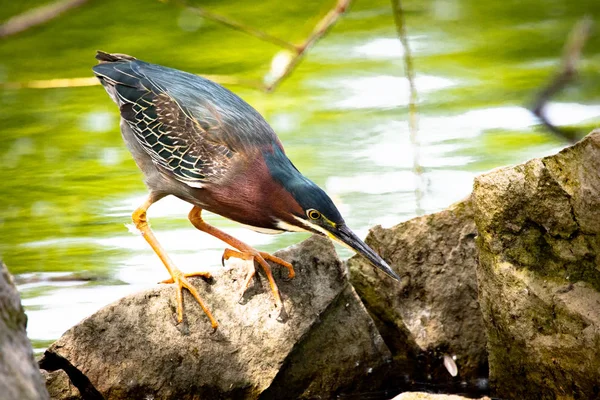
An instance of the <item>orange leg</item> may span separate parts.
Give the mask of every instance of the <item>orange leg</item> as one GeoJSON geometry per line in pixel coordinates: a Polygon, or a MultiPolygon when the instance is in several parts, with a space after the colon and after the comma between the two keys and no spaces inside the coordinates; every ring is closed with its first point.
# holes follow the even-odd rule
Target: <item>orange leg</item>
{"type": "MultiPolygon", "coordinates": [[[[283,305],[278,288],[275,282],[269,265],[265,260],[269,260],[279,264],[287,268],[289,272],[289,278],[293,278],[295,275],[293,267],[291,264],[279,258],[263,252],[258,251],[228,234],[204,222],[201,216],[202,209],[194,205],[188,216],[189,220],[196,228],[213,236],[225,242],[240,251],[228,249],[224,250],[223,259],[228,259],[232,257],[239,258],[245,260],[254,260],[258,262],[264,270],[266,275],[277,306],[284,313],[283,305]]],[[[254,274],[253,269],[246,280],[246,290],[254,274]]]]}
{"type": "Polygon", "coordinates": [[[213,328],[216,329],[219,325],[201,298],[198,292],[186,278],[190,276],[200,276],[210,278],[210,273],[202,272],[185,274],[176,267],[157,240],[149,226],[146,215],[147,210],[156,200],[151,194],[145,202],[145,203],[133,212],[132,219],[136,227],[142,234],[144,238],[149,244],[164,264],[172,278],[162,282],[167,283],[175,283],[177,286],[177,318],[178,322],[183,322],[183,299],[182,292],[183,288],[187,288],[199,304],[209,319],[213,328]]]}

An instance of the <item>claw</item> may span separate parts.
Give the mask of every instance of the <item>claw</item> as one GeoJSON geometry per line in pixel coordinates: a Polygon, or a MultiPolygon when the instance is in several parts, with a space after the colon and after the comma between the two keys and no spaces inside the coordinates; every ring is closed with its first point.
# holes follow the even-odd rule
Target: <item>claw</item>
{"type": "Polygon", "coordinates": [[[289,316],[286,311],[284,306],[282,305],[280,312],[277,318],[277,321],[281,322],[285,322],[288,320],[289,316]]]}
{"type": "Polygon", "coordinates": [[[214,332],[218,327],[218,323],[215,319],[210,311],[201,298],[197,290],[186,278],[198,276],[209,279],[213,276],[207,272],[202,272],[184,273],[177,269],[172,271],[172,277],[163,281],[160,283],[172,284],[176,284],[177,310],[177,320],[180,324],[183,320],[183,288],[186,288],[199,304],[209,319],[214,332]]]}
{"type": "Polygon", "coordinates": [[[260,252],[259,254],[266,260],[268,260],[276,263],[283,266],[287,269],[288,269],[288,275],[286,279],[289,280],[293,279],[295,276],[295,272],[292,264],[282,259],[265,252],[260,252]]]}
{"type": "Polygon", "coordinates": [[[256,270],[254,264],[254,260],[252,260],[252,262],[250,266],[250,270],[249,270],[245,280],[240,298],[238,302],[239,304],[243,304],[245,302],[245,298],[249,288],[250,288],[252,281],[256,274],[256,270]]]}
{"type": "Polygon", "coordinates": [[[228,234],[206,223],[201,216],[202,209],[196,206],[194,206],[187,217],[193,225],[198,229],[211,235],[223,241],[237,250],[226,249],[223,254],[222,261],[226,260],[231,257],[257,261],[263,269],[268,279],[270,288],[273,294],[277,307],[283,310],[283,303],[278,289],[272,274],[270,265],[265,260],[272,261],[285,267],[289,270],[288,279],[294,278],[295,274],[293,267],[291,264],[279,258],[266,253],[260,252],[256,250],[228,234]]]}

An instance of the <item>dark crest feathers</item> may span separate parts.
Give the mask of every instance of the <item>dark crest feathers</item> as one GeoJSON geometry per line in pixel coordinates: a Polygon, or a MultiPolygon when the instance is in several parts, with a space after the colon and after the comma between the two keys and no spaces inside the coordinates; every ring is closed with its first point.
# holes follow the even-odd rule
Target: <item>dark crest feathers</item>
{"type": "Polygon", "coordinates": [[[125,54],[113,53],[107,53],[100,50],[98,50],[96,55],[95,58],[101,63],[111,62],[126,61],[132,61],[136,60],[136,58],[125,54]]]}

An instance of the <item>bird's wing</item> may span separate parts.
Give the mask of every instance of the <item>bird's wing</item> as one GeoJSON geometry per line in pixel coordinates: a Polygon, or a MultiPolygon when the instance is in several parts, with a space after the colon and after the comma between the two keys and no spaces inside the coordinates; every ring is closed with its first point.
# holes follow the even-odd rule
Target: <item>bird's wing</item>
{"type": "Polygon", "coordinates": [[[205,182],[217,182],[226,175],[232,164],[249,153],[247,147],[279,143],[274,133],[258,113],[237,96],[218,85],[197,76],[136,60],[119,58],[115,58],[96,65],[94,71],[120,108],[122,118],[130,125],[137,139],[155,163],[172,172],[176,179],[193,187],[201,187],[205,182]],[[261,133],[259,129],[268,130],[261,133]]]}
{"type": "MultiPolygon", "coordinates": [[[[159,92],[149,89],[147,92],[132,102],[125,100],[120,107],[121,115],[132,129],[136,137],[155,163],[172,172],[177,179],[193,187],[200,187],[207,181],[218,181],[226,172],[234,154],[225,143],[216,142],[210,139],[215,135],[210,132],[220,128],[216,125],[211,125],[205,120],[199,120],[194,117],[174,99],[164,92],[159,92]]],[[[127,91],[117,86],[117,93],[121,98],[128,99],[122,94],[127,91]]]]}

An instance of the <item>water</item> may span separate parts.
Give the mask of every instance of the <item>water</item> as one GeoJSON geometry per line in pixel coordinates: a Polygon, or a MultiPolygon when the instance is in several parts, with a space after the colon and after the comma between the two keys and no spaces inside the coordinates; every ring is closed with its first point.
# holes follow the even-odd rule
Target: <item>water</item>
{"type": "MultiPolygon", "coordinates": [[[[390,226],[424,212],[438,211],[469,194],[474,176],[492,168],[555,152],[566,144],[543,130],[525,107],[558,66],[561,49],[572,26],[583,15],[599,16],[600,5],[597,1],[531,0],[489,3],[472,0],[403,1],[416,73],[420,127],[416,144],[409,139],[407,106],[409,93],[402,60],[404,51],[397,38],[389,1],[357,1],[330,33],[311,50],[295,72],[271,95],[239,86],[229,86],[262,113],[278,133],[296,167],[328,191],[352,227],[363,237],[374,224],[390,226]],[[422,174],[414,174],[415,154],[422,174]]],[[[145,198],[141,176],[120,139],[116,108],[100,86],[75,88],[0,90],[0,255],[17,278],[29,320],[28,334],[39,352],[79,320],[120,297],[151,286],[166,278],[166,271],[142,239],[130,232],[130,214],[145,198]]],[[[131,54],[146,60],[194,72],[261,81],[285,57],[277,47],[203,19],[185,9],[153,0],[135,1],[107,0],[88,4],[36,29],[0,41],[0,83],[90,76],[96,49],[131,54]]],[[[222,243],[193,229],[185,217],[191,206],[169,197],[154,205],[148,213],[158,237],[182,270],[219,269],[222,243]]],[[[279,2],[272,0],[254,3],[202,1],[204,7],[295,42],[301,41],[334,1],[279,2]]],[[[600,124],[600,40],[596,34],[586,45],[578,82],[559,95],[548,111],[553,122],[587,131],[600,124]]],[[[211,214],[206,220],[264,251],[274,251],[302,240],[306,234],[264,235],[251,232],[211,214]]],[[[41,1],[15,2],[0,0],[0,21],[41,1]]]]}

